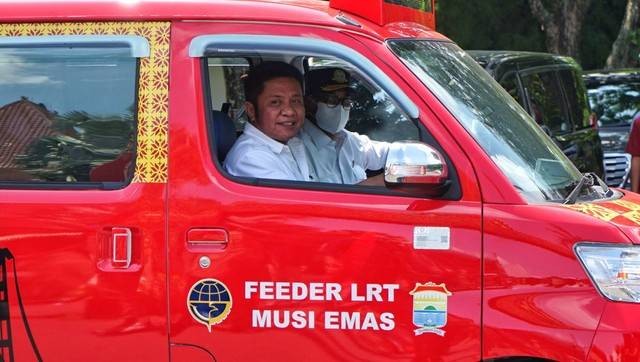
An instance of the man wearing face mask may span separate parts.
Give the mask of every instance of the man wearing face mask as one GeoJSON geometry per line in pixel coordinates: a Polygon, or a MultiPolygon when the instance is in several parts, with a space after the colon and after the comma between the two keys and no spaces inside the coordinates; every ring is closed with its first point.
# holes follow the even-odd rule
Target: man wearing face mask
{"type": "Polygon", "coordinates": [[[306,93],[305,104],[307,117],[310,122],[305,122],[300,134],[308,154],[307,159],[311,167],[316,173],[317,181],[322,182],[384,186],[384,178],[382,174],[368,179],[365,170],[378,170],[384,168],[389,147],[389,143],[372,141],[366,136],[345,130],[352,104],[349,97],[350,79],[349,73],[340,68],[322,68],[310,71],[305,74],[306,93]]]}

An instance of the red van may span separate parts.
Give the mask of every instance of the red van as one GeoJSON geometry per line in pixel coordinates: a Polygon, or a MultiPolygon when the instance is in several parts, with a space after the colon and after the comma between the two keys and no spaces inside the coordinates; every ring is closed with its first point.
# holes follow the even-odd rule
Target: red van
{"type": "Polygon", "coordinates": [[[214,0],[182,2],[143,1],[95,2],[20,1],[0,3],[0,361],[455,361],[636,360],[640,336],[640,198],[635,194],[608,188],[594,175],[582,175],[527,114],[475,61],[448,39],[433,31],[433,2],[403,0],[357,1],[288,0],[283,2],[214,0]],[[242,78],[249,69],[267,60],[285,61],[303,72],[328,66],[340,67],[351,74],[354,102],[347,129],[391,144],[384,171],[386,187],[234,177],[223,170],[224,154],[246,124],[242,78]]]}

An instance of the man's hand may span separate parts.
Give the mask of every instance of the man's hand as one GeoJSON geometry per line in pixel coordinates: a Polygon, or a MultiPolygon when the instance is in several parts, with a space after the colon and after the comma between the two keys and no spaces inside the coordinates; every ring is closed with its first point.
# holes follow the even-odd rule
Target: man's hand
{"type": "Polygon", "coordinates": [[[368,178],[358,183],[358,185],[373,186],[385,186],[384,177],[384,173],[381,173],[381,174],[368,178]]]}

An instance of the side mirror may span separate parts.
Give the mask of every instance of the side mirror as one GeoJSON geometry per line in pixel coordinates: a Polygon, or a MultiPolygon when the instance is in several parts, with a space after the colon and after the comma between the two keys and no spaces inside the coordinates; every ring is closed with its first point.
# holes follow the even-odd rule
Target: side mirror
{"type": "Polygon", "coordinates": [[[405,141],[401,142],[395,142],[391,145],[387,156],[385,168],[385,183],[388,188],[431,196],[437,196],[441,195],[446,191],[450,184],[448,177],[448,167],[442,155],[434,148],[426,144],[413,141],[405,141]]]}

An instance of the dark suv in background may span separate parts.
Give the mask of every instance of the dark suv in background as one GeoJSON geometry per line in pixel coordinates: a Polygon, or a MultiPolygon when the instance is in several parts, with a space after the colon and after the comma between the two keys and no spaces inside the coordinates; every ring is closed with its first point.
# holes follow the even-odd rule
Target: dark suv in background
{"type": "Polygon", "coordinates": [[[625,153],[625,147],[627,143],[633,118],[640,112],[640,69],[628,69],[626,70],[604,71],[593,71],[585,73],[584,78],[588,91],[589,100],[591,107],[597,115],[600,136],[604,152],[606,179],[608,185],[619,187],[629,187],[630,154],[625,153]]]}
{"type": "Polygon", "coordinates": [[[543,53],[508,51],[467,51],[471,56],[508,91],[545,131],[582,172],[595,172],[599,177],[604,177],[603,154],[595,120],[590,110],[585,87],[581,76],[582,72],[580,67],[572,58],[543,53]]]}

